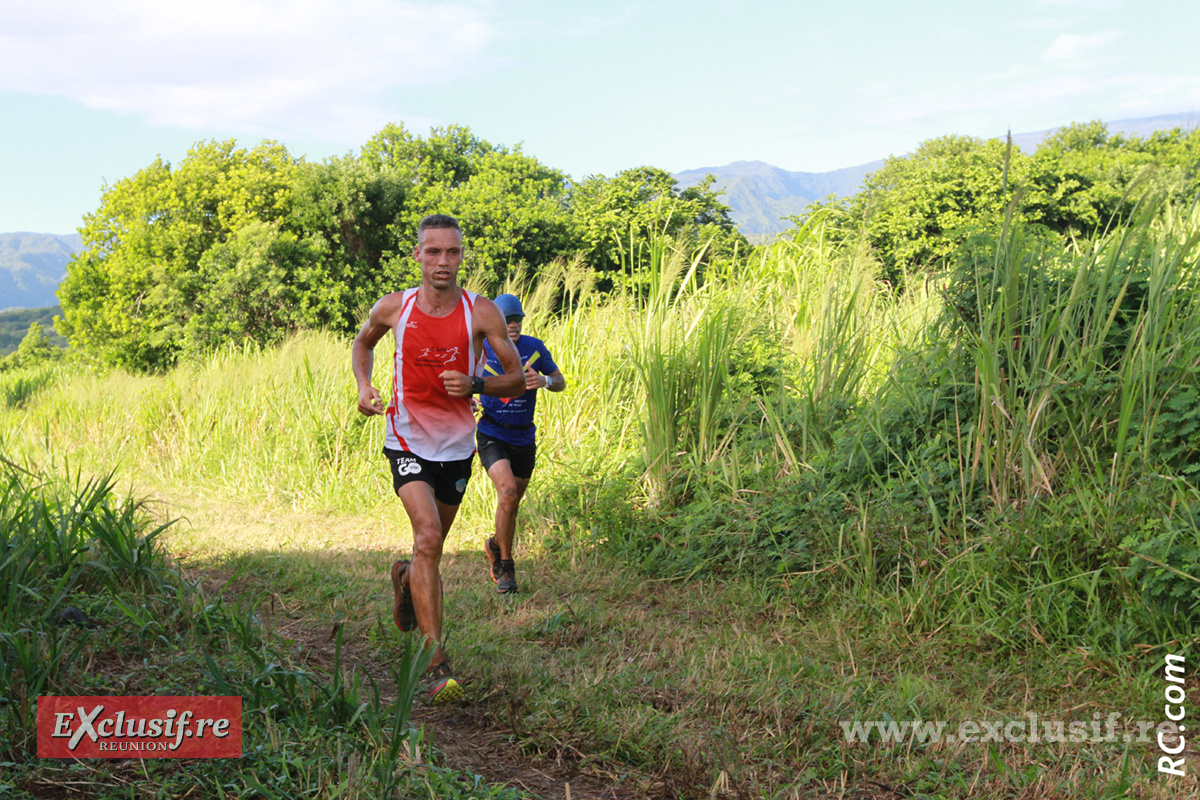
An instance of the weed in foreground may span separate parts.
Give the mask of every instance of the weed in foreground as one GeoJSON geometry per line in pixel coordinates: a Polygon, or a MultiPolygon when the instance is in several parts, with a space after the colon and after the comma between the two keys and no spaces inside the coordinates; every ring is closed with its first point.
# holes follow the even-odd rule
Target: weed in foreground
{"type": "Polygon", "coordinates": [[[6,766],[0,789],[18,796],[68,790],[94,797],[219,796],[305,797],[328,792],[344,797],[413,796],[435,798],[518,797],[516,792],[487,787],[477,777],[455,773],[420,761],[424,735],[409,722],[416,687],[433,653],[414,642],[392,639],[388,645],[402,654],[392,665],[389,682],[396,697],[386,698],[370,674],[346,668],[342,661],[342,635],[339,627],[332,664],[326,673],[296,663],[296,652],[263,630],[258,619],[260,602],[251,596],[232,606],[205,596],[172,565],[157,539],[167,526],[153,524],[135,502],[115,498],[110,479],[74,483],[34,474],[8,464],[3,474],[0,579],[6,598],[0,623],[0,758],[6,766]],[[34,754],[38,694],[82,695],[165,694],[240,695],[243,699],[245,750],[241,759],[214,759],[185,764],[166,759],[131,762],[104,760],[91,764],[38,760],[34,754]]]}

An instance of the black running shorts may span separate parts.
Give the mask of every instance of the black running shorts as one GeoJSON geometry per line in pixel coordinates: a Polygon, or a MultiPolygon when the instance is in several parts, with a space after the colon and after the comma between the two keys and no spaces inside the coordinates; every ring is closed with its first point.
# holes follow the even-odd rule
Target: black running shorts
{"type": "Polygon", "coordinates": [[[398,493],[401,486],[414,481],[423,481],[433,487],[435,498],[443,504],[456,506],[460,505],[470,477],[473,458],[454,461],[438,462],[426,460],[410,452],[391,449],[386,447],[382,450],[390,463],[394,489],[398,493]]]}
{"type": "Polygon", "coordinates": [[[492,465],[501,460],[509,460],[513,476],[527,480],[531,478],[535,465],[537,448],[536,443],[528,446],[516,446],[481,432],[477,431],[477,450],[480,461],[485,471],[490,470],[492,465]]]}

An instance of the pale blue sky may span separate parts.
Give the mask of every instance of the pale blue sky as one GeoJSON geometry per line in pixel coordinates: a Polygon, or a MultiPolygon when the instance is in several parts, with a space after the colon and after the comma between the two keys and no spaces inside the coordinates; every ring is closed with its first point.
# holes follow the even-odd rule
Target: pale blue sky
{"type": "Polygon", "coordinates": [[[464,0],[452,4],[398,0],[7,0],[0,7],[0,231],[71,232],[99,205],[102,188],[147,166],[157,155],[177,164],[197,140],[234,138],[247,147],[269,137],[314,160],[355,151],[387,122],[401,122],[422,135],[433,125],[462,124],[490,142],[522,150],[577,179],[646,164],[676,171],[757,159],[790,170],[820,172],[905,153],[927,138],[950,133],[987,137],[1046,129],[1070,122],[1200,112],[1200,62],[1194,36],[1200,25],[1200,3],[1189,0],[1015,0],[1009,3],[758,0],[644,2],[548,0],[464,0]]]}

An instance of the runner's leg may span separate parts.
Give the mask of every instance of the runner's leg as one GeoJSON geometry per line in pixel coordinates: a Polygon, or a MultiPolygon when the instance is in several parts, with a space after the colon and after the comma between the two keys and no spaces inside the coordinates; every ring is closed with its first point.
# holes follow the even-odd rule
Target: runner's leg
{"type": "Polygon", "coordinates": [[[529,482],[528,478],[520,478],[513,475],[510,460],[502,459],[495,462],[488,470],[488,474],[496,489],[497,495],[497,507],[495,515],[495,540],[500,550],[502,559],[512,559],[512,549],[515,532],[516,519],[519,506],[529,482]]]}
{"type": "Polygon", "coordinates": [[[409,588],[412,594],[417,624],[427,640],[438,643],[432,666],[436,666],[446,660],[442,647],[442,598],[440,574],[440,563],[445,536],[456,515],[458,506],[446,506],[435,499],[432,486],[422,481],[414,481],[401,486],[397,492],[409,517],[413,535],[413,560],[407,574],[409,588]]]}

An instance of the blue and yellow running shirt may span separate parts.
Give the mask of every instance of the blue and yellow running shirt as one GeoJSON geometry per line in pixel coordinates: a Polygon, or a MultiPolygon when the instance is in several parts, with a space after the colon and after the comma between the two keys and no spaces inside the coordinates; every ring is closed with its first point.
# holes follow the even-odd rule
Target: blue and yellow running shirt
{"type": "MultiPolygon", "coordinates": [[[[529,389],[519,396],[512,398],[500,398],[484,395],[479,398],[484,412],[478,424],[478,429],[487,435],[517,446],[534,445],[536,429],[533,423],[538,389],[529,389]]],[[[541,340],[531,336],[523,335],[515,342],[523,368],[530,367],[545,376],[559,370],[547,348],[541,340]]],[[[503,375],[503,368],[491,347],[485,342],[485,375],[503,375]]]]}

